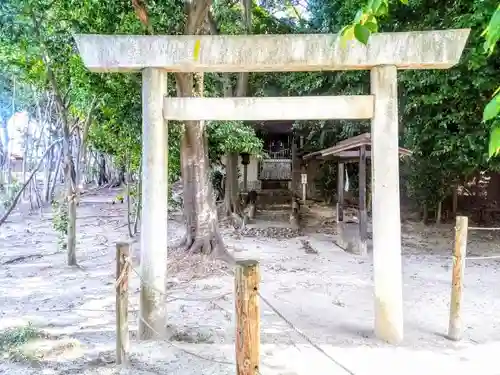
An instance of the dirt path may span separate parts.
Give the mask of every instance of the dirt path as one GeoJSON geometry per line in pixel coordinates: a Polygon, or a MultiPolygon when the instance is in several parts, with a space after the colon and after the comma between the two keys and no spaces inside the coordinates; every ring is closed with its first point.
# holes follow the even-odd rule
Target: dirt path
{"type": "MultiPolygon", "coordinates": [[[[500,348],[500,322],[496,313],[500,309],[499,260],[470,261],[467,265],[464,308],[465,338],[460,344],[445,340],[449,306],[452,227],[433,229],[414,224],[403,226],[403,256],[405,316],[405,341],[400,347],[392,347],[381,343],[373,337],[372,260],[346,254],[333,244],[334,235],[314,233],[298,238],[282,239],[237,236],[225,232],[226,243],[238,258],[257,258],[261,263],[261,293],[294,324],[315,342],[358,375],[379,373],[390,374],[454,373],[459,374],[500,374],[493,364],[493,358],[500,348]],[[303,248],[300,239],[307,239],[318,254],[308,254],[303,248]]],[[[166,343],[142,343],[132,340],[132,369],[120,370],[114,366],[114,242],[127,238],[124,216],[125,205],[111,205],[112,193],[87,197],[78,209],[78,259],[81,269],[65,267],[65,253],[57,251],[57,239],[51,228],[49,213],[41,221],[38,216],[27,218],[14,217],[12,222],[0,227],[0,329],[30,324],[51,336],[23,346],[15,361],[0,360],[0,374],[18,375],[43,374],[180,374],[235,374],[235,366],[202,360],[166,343]]],[[[176,346],[213,359],[234,362],[233,279],[215,267],[199,264],[195,271],[205,276],[185,284],[186,272],[171,275],[172,300],[168,305],[169,319],[176,346]]],[[[262,302],[261,341],[261,374],[341,374],[345,373],[300,338],[285,322],[262,302]]],[[[500,254],[500,241],[495,236],[472,234],[469,252],[476,255],[500,254]]],[[[131,285],[130,327],[135,335],[139,280],[133,273],[131,285]]],[[[172,243],[182,235],[182,227],[173,220],[168,229],[172,243]]],[[[135,253],[141,251],[136,244],[135,253]]]]}

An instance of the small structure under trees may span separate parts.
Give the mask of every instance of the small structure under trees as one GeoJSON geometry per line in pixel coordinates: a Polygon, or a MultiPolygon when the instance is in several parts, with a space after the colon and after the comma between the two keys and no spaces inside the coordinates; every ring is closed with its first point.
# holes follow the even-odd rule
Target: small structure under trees
{"type": "MultiPolygon", "coordinates": [[[[81,35],[75,37],[85,65],[95,72],[126,72],[142,70],[143,79],[143,165],[141,243],[141,296],[139,338],[152,337],[151,328],[163,333],[166,325],[166,309],[162,296],[165,289],[167,246],[167,129],[164,120],[251,120],[371,119],[372,149],[372,165],[375,320],[375,331],[378,337],[392,343],[399,343],[403,338],[403,315],[399,184],[397,69],[447,69],[458,63],[469,34],[469,29],[439,31],[383,33],[373,35],[366,46],[352,40],[343,46],[339,36],[334,34],[260,35],[193,35],[171,36],[81,35]],[[371,70],[371,95],[351,96],[235,98],[167,97],[167,72],[252,72],[358,70],[371,70]]],[[[203,135],[197,133],[196,148],[192,154],[199,167],[208,170],[207,156],[203,154],[205,145],[203,135]]],[[[198,214],[205,217],[199,223],[213,223],[205,218],[216,219],[214,197],[207,196],[198,214]]],[[[206,173],[202,173],[201,181],[189,181],[207,189],[206,173]]]]}
{"type": "MultiPolygon", "coordinates": [[[[303,159],[306,164],[308,160],[316,159],[333,160],[338,162],[337,177],[336,216],[339,244],[339,246],[348,251],[361,255],[367,255],[368,221],[368,210],[370,209],[371,199],[368,199],[368,208],[367,205],[367,163],[371,158],[372,141],[370,133],[364,133],[339,142],[332,147],[304,155],[303,159]],[[344,221],[344,185],[345,163],[359,163],[359,183],[358,190],[359,194],[358,207],[358,233],[354,235],[349,229],[349,224],[344,221]]],[[[399,146],[398,151],[400,155],[410,155],[411,151],[399,146]]]]}

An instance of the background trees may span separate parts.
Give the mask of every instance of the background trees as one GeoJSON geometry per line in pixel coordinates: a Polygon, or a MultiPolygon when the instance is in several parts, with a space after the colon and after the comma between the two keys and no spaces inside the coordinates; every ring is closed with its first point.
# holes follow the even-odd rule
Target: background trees
{"type": "MultiPolygon", "coordinates": [[[[498,85],[497,73],[500,68],[500,53],[492,47],[495,43],[493,35],[498,35],[500,28],[498,0],[482,1],[441,1],[425,0],[403,1],[390,3],[386,0],[364,2],[318,1],[314,0],[311,4],[312,15],[311,22],[320,31],[343,32],[345,38],[355,38],[366,44],[370,33],[377,31],[402,31],[459,28],[472,28],[472,32],[459,65],[447,71],[413,71],[401,72],[399,82],[401,125],[401,143],[413,151],[408,180],[408,192],[421,203],[436,205],[452,192],[452,186],[469,180],[480,171],[497,170],[499,165],[497,160],[489,158],[492,152],[487,149],[489,136],[495,143],[495,129],[500,123],[493,113],[491,97],[498,85]],[[489,29],[487,47],[489,53],[485,53],[484,29],[489,29]]],[[[366,83],[369,78],[363,73],[338,73],[335,87],[345,87],[351,94],[358,90],[368,94],[366,83]]]]}
{"type": "MultiPolygon", "coordinates": [[[[139,2],[80,0],[5,0],[0,6],[0,128],[4,128],[14,109],[25,110],[35,119],[42,98],[51,98],[50,115],[51,141],[61,138],[66,201],[72,214],[80,182],[95,179],[104,182],[122,183],[127,169],[132,176],[140,173],[141,118],[140,74],[92,74],[83,67],[72,38],[72,33],[151,33],[172,34],[195,33],[281,33],[326,32],[343,32],[364,42],[374,30],[397,31],[471,27],[473,31],[459,66],[447,71],[400,72],[401,143],[414,151],[407,178],[408,191],[419,202],[434,206],[450,194],[454,185],[465,182],[480,172],[498,169],[498,161],[489,158],[498,148],[500,137],[498,114],[498,94],[490,100],[498,86],[499,52],[493,48],[500,33],[500,13],[497,0],[453,1],[419,0],[390,3],[386,0],[364,1],[310,0],[306,3],[269,1],[245,3],[230,1],[196,2],[189,8],[180,0],[139,2]],[[205,13],[200,19],[195,17],[201,9],[205,13]]],[[[369,93],[368,72],[313,72],[239,75],[233,74],[177,75],[170,78],[169,95],[248,96],[348,94],[369,93]]],[[[207,124],[189,124],[171,123],[169,127],[169,177],[172,184],[183,175],[190,180],[210,180],[209,170],[197,170],[195,161],[204,156],[212,163],[219,163],[224,155],[234,165],[234,156],[241,152],[261,153],[261,143],[252,128],[241,122],[214,122],[207,124]],[[188,148],[190,143],[209,146],[188,148]]],[[[297,122],[294,129],[306,138],[305,148],[310,152],[367,130],[368,122],[297,122]]],[[[200,223],[200,212],[216,208],[204,206],[212,192],[186,184],[185,197],[200,197],[198,201],[188,198],[185,211],[191,228],[184,244],[194,251],[212,244],[215,228],[202,234],[200,223]]],[[[225,212],[240,214],[235,199],[238,189],[234,168],[230,168],[225,212]]],[[[74,222],[70,214],[67,245],[70,253],[74,255],[74,222]]],[[[60,153],[58,149],[46,156],[54,165],[60,153]]],[[[4,144],[0,157],[3,165],[6,159],[4,144]]],[[[329,174],[324,176],[324,186],[328,185],[329,174]]],[[[70,264],[77,261],[70,255],[70,264]]]]}

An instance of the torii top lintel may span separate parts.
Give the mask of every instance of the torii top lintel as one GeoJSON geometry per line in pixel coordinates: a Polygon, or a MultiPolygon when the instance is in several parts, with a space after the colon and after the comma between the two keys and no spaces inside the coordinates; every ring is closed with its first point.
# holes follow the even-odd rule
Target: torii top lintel
{"type": "Polygon", "coordinates": [[[163,35],[153,36],[76,34],[75,39],[86,67],[95,72],[123,72],[140,70],[144,68],[160,68],[174,72],[245,72],[361,70],[383,65],[395,65],[399,69],[447,69],[458,63],[471,29],[455,29],[451,30],[412,32],[377,33],[371,36],[367,46],[353,40],[343,46],[337,34],[244,35],[185,35],[177,36],[163,35]]]}

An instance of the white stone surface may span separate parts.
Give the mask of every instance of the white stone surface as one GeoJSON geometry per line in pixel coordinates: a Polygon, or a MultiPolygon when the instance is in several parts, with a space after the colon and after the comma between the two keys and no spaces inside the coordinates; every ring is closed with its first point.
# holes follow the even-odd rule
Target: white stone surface
{"type": "Polygon", "coordinates": [[[183,35],[176,36],[102,35],[76,34],[75,39],[85,65],[92,71],[118,71],[139,70],[146,67],[164,68],[169,71],[239,72],[244,71],[304,71],[368,69],[380,65],[395,65],[400,69],[447,69],[458,63],[471,29],[388,33],[381,33],[372,35],[367,46],[353,40],[343,47],[337,34],[254,35],[250,36],[238,35],[205,35],[201,36],[183,35]]]}
{"type": "Polygon", "coordinates": [[[373,260],[375,303],[375,331],[378,337],[395,345],[403,340],[403,310],[401,256],[401,238],[399,172],[398,131],[397,70],[395,66],[374,67],[371,72],[371,92],[375,97],[375,111],[371,126],[372,138],[372,211],[373,233],[373,260]]]}
{"type": "MultiPolygon", "coordinates": [[[[166,124],[162,117],[163,97],[167,91],[167,74],[160,69],[146,68],[143,72],[142,98],[143,102],[142,171],[142,187],[141,242],[141,275],[144,282],[141,286],[141,315],[156,332],[163,334],[165,330],[166,320],[166,307],[164,301],[166,277],[167,243],[168,205],[168,133],[166,124]]],[[[140,320],[139,325],[139,332],[146,331],[150,328],[140,320]]]]}
{"type": "Polygon", "coordinates": [[[166,97],[164,105],[164,118],[171,120],[240,120],[249,121],[292,120],[352,119],[370,119],[373,114],[373,97],[369,95],[363,96],[314,96],[292,97],[248,97],[214,98],[186,97],[166,97]]]}

